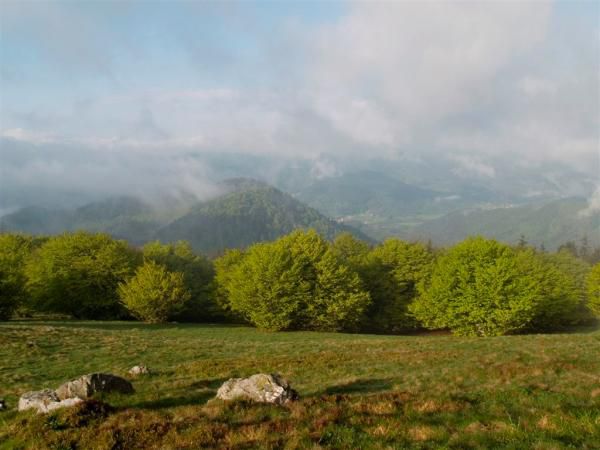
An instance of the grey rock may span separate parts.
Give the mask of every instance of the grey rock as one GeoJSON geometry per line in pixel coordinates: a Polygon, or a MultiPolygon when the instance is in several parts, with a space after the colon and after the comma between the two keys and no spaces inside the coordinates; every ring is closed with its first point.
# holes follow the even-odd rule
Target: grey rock
{"type": "Polygon", "coordinates": [[[35,409],[39,413],[46,413],[61,408],[74,406],[83,401],[79,398],[72,398],[61,400],[58,396],[55,391],[48,389],[43,390],[27,392],[20,397],[18,405],[18,410],[23,411],[31,409],[35,409]]]}
{"type": "Polygon", "coordinates": [[[297,392],[291,388],[287,381],[276,374],[256,374],[246,378],[232,378],[225,382],[219,389],[215,398],[227,401],[241,399],[264,403],[283,404],[298,398],[297,392]]]}
{"type": "Polygon", "coordinates": [[[63,384],[55,391],[57,396],[61,400],[72,398],[86,399],[99,392],[116,392],[128,394],[134,392],[132,384],[125,379],[111,374],[97,373],[92,373],[80,377],[63,384]]]}
{"type": "Polygon", "coordinates": [[[141,364],[133,367],[128,371],[129,375],[136,376],[143,375],[147,375],[151,373],[151,372],[146,365],[141,364]]]}

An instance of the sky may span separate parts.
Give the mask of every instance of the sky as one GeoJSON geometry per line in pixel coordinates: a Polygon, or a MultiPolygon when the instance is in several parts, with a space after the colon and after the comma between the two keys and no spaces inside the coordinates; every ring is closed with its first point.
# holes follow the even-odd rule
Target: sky
{"type": "Polygon", "coordinates": [[[1,1],[0,8],[0,181],[5,190],[35,185],[40,188],[129,190],[182,183],[199,192],[207,188],[208,168],[188,155],[215,152],[310,160],[322,165],[327,155],[359,161],[364,158],[433,160],[445,159],[466,176],[495,178],[500,162],[535,168],[551,162],[597,179],[600,172],[600,2],[444,1],[297,2],[111,1],[1,1]]]}

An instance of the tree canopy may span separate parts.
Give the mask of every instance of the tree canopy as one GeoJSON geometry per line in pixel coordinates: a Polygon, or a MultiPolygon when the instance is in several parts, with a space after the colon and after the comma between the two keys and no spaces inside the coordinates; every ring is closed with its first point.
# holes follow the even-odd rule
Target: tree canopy
{"type": "Polygon", "coordinates": [[[183,309],[186,303],[190,298],[190,291],[186,288],[183,273],[179,272],[171,272],[164,266],[152,261],[148,261],[138,268],[134,276],[125,283],[120,284],[118,290],[119,296],[123,304],[134,317],[150,323],[159,323],[166,322],[183,309]]]}
{"type": "Polygon", "coordinates": [[[164,266],[171,272],[180,272],[183,276],[185,285],[190,294],[190,299],[176,317],[177,320],[186,321],[205,321],[222,319],[223,314],[214,302],[213,286],[214,270],[212,263],[205,257],[194,252],[190,244],[186,241],[179,241],[169,244],[163,244],[158,241],[154,241],[144,245],[143,250],[144,261],[151,261],[164,266]]]}
{"type": "Polygon", "coordinates": [[[27,278],[27,285],[33,302],[38,310],[70,314],[77,318],[97,319],[122,317],[124,312],[118,301],[117,286],[131,276],[140,261],[139,253],[130,247],[126,242],[115,240],[106,234],[94,234],[86,232],[77,232],[71,234],[67,233],[50,238],[36,251],[28,261],[25,271],[27,278]]]}
{"type": "Polygon", "coordinates": [[[18,234],[0,234],[0,320],[7,320],[19,306],[24,304],[27,298],[26,285],[27,279],[24,272],[24,266],[30,254],[40,241],[27,236],[18,234]]]}
{"type": "Polygon", "coordinates": [[[218,278],[230,309],[240,314],[256,326],[268,330],[301,329],[336,330],[355,327],[370,301],[368,293],[363,290],[358,274],[339,260],[323,239],[314,231],[296,231],[274,242],[254,245],[245,252],[225,255],[223,261],[216,263],[218,278]]]}
{"type": "Polygon", "coordinates": [[[593,311],[596,316],[600,318],[600,262],[592,268],[587,278],[587,284],[588,302],[589,308],[593,311]]]}
{"type": "Polygon", "coordinates": [[[419,285],[420,295],[410,308],[417,318],[428,328],[449,328],[454,334],[485,336],[500,335],[526,329],[536,322],[540,325],[554,324],[565,311],[571,311],[577,306],[577,298],[572,295],[572,287],[562,288],[559,284],[565,280],[559,271],[544,264],[532,250],[517,250],[493,240],[481,238],[470,238],[453,247],[438,259],[429,278],[419,285]]]}

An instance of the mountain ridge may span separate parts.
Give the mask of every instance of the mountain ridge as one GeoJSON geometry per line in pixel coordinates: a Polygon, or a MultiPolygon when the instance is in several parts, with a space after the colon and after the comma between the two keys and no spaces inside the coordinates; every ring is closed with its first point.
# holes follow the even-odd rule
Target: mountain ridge
{"type": "Polygon", "coordinates": [[[95,232],[106,232],[117,238],[124,239],[135,245],[158,239],[165,242],[188,240],[197,251],[213,254],[217,254],[228,248],[245,247],[254,243],[273,239],[299,228],[314,228],[329,239],[342,232],[349,232],[362,239],[371,240],[367,235],[347,225],[340,224],[278,189],[262,181],[245,178],[231,178],[218,184],[220,194],[209,200],[197,201],[178,214],[173,213],[169,218],[168,212],[134,197],[128,196],[115,197],[91,203],[72,209],[52,209],[33,206],[22,208],[0,218],[0,231],[14,231],[35,234],[54,234],[82,229],[95,232]]]}

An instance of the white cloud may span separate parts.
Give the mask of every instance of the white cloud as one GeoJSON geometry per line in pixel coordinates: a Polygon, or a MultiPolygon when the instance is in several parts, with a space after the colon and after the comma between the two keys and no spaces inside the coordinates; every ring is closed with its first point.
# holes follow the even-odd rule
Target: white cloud
{"type": "Polygon", "coordinates": [[[585,209],[581,210],[578,214],[583,217],[588,217],[596,214],[600,214],[600,184],[592,195],[588,200],[588,205],[585,209]]]}
{"type": "MultiPolygon", "coordinates": [[[[8,13],[11,30],[29,29],[31,40],[40,42],[46,57],[74,71],[74,78],[85,84],[85,73],[104,73],[118,81],[91,92],[88,98],[72,98],[60,103],[43,104],[31,111],[18,104],[3,105],[1,135],[13,142],[66,147],[70,150],[55,154],[47,169],[31,163],[24,175],[36,181],[35,169],[49,185],[57,181],[43,171],[63,167],[64,173],[84,172],[77,185],[102,182],[101,176],[90,173],[73,149],[77,147],[101,167],[128,167],[130,181],[149,173],[171,182],[194,185],[194,177],[206,177],[205,169],[185,159],[190,152],[217,151],[309,159],[316,177],[335,176],[341,171],[326,155],[342,158],[393,158],[400,154],[406,158],[451,160],[459,176],[489,179],[502,177],[495,163],[501,159],[534,170],[540,162],[558,162],[593,175],[598,171],[600,106],[598,36],[574,39],[578,25],[556,15],[551,2],[354,2],[338,20],[307,26],[299,36],[297,22],[289,34],[283,25],[276,45],[261,35],[257,52],[262,70],[278,81],[262,80],[255,84],[216,79],[202,88],[202,68],[173,67],[173,72],[197,71],[185,74],[186,84],[174,77],[150,87],[119,72],[119,57],[139,57],[141,72],[150,55],[140,42],[105,28],[112,17],[126,18],[120,7],[108,8],[99,21],[79,8],[43,6],[39,11],[29,5],[18,13],[15,2],[8,13]],[[563,34],[553,34],[555,22],[565,23],[563,34]]],[[[218,52],[218,48],[202,52],[200,57],[218,52]]]]}
{"type": "Polygon", "coordinates": [[[527,76],[520,80],[519,80],[517,85],[520,90],[526,95],[530,96],[547,95],[552,95],[556,93],[557,87],[555,83],[549,80],[541,78],[536,78],[527,76]]]}
{"type": "MultiPolygon", "coordinates": [[[[540,43],[546,33],[551,7],[546,3],[411,2],[381,3],[356,2],[351,13],[334,26],[322,29],[315,40],[315,63],[308,67],[308,76],[319,97],[327,99],[337,105],[337,111],[347,111],[362,96],[368,95],[372,108],[383,112],[382,117],[396,125],[401,144],[407,128],[434,125],[437,120],[477,105],[501,69],[540,43]]],[[[348,122],[348,129],[355,129],[352,116],[348,122]]]]}
{"type": "Polygon", "coordinates": [[[38,133],[31,130],[27,130],[22,128],[10,128],[0,131],[0,137],[1,137],[38,144],[49,143],[53,142],[55,139],[51,136],[44,133],[38,133]]]}
{"type": "Polygon", "coordinates": [[[458,164],[458,167],[452,170],[456,174],[468,178],[473,176],[479,178],[494,178],[496,174],[495,168],[472,157],[461,155],[456,155],[450,158],[458,164]]]}

